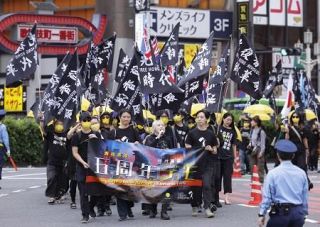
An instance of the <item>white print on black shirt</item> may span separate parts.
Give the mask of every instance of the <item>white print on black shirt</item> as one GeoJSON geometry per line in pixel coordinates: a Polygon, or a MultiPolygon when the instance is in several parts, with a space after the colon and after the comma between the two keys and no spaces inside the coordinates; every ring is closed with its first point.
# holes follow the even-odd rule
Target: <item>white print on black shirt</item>
{"type": "Polygon", "coordinates": [[[222,148],[226,150],[230,150],[231,148],[231,141],[233,134],[234,133],[230,132],[222,131],[223,144],[222,148]]]}
{"type": "Polygon", "coordinates": [[[54,135],[53,144],[60,145],[61,146],[65,146],[66,144],[66,137],[60,137],[56,135],[54,135]]]}
{"type": "Polygon", "coordinates": [[[128,142],[129,141],[128,137],[125,136],[120,139],[122,142],[128,142]]]}
{"type": "Polygon", "coordinates": [[[200,137],[198,141],[202,143],[202,147],[205,147],[206,145],[205,146],[206,142],[206,141],[204,137],[200,137]]]}

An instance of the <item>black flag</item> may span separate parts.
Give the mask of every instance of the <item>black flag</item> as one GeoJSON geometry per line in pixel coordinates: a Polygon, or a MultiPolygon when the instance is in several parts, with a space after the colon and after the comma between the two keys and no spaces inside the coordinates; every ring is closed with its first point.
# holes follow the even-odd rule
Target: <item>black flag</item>
{"type": "Polygon", "coordinates": [[[119,85],[116,93],[111,102],[110,108],[116,111],[120,111],[121,109],[126,108],[130,109],[136,100],[139,95],[139,75],[137,62],[135,57],[133,57],[131,61],[125,76],[119,85]]]}
{"type": "Polygon", "coordinates": [[[36,70],[38,63],[37,47],[36,32],[36,25],[35,23],[28,35],[20,44],[13,57],[10,61],[6,68],[6,87],[19,85],[23,80],[30,79],[32,75],[36,70]]]}
{"type": "Polygon", "coordinates": [[[211,65],[212,51],[213,37],[213,33],[212,31],[209,37],[206,41],[201,47],[195,58],[192,63],[187,70],[187,71],[184,77],[179,81],[178,86],[180,87],[185,83],[200,76],[205,74],[208,73],[211,65]]]}
{"type": "Polygon", "coordinates": [[[222,107],[223,99],[223,94],[226,77],[226,75],[228,71],[228,62],[229,54],[230,48],[229,50],[229,45],[227,45],[220,59],[216,69],[211,78],[210,76],[208,90],[206,102],[206,109],[211,113],[216,112],[220,112],[220,111],[222,107]]]}
{"type": "Polygon", "coordinates": [[[116,34],[115,34],[110,38],[105,40],[100,44],[98,46],[98,52],[96,62],[97,60],[97,65],[96,67],[97,69],[106,68],[108,72],[111,72],[112,70],[113,59],[114,53],[114,49],[116,37],[116,34]]]}
{"type": "Polygon", "coordinates": [[[78,103],[77,87],[80,86],[78,64],[78,56],[76,51],[73,55],[62,78],[61,79],[55,93],[55,102],[56,102],[51,111],[53,117],[64,122],[64,128],[69,128],[75,121],[75,113],[77,109],[78,103]]]}
{"type": "Polygon", "coordinates": [[[176,24],[171,33],[168,39],[162,49],[160,55],[161,60],[161,64],[164,66],[171,65],[176,65],[177,61],[178,63],[179,51],[179,47],[178,43],[179,35],[179,31],[180,23],[179,23],[177,24],[176,24]]]}
{"type": "Polygon", "coordinates": [[[116,70],[115,81],[119,83],[120,83],[123,78],[125,74],[126,69],[128,68],[131,60],[126,54],[122,48],[120,50],[118,61],[118,65],[116,70]]]}
{"type": "Polygon", "coordinates": [[[149,61],[143,56],[139,57],[141,56],[136,55],[135,57],[137,58],[140,81],[140,88],[142,93],[145,94],[168,93],[173,92],[175,93],[184,92],[174,84],[175,83],[170,80],[170,75],[167,75],[167,73],[163,72],[158,64],[153,64],[153,61],[149,61]]]}
{"type": "Polygon", "coordinates": [[[239,45],[237,49],[231,74],[231,79],[237,83],[238,83],[240,89],[255,99],[259,100],[262,96],[259,91],[260,87],[259,68],[259,63],[256,55],[254,50],[249,44],[247,39],[244,34],[240,34],[239,45]]]}
{"type": "Polygon", "coordinates": [[[61,79],[65,73],[72,56],[68,52],[67,54],[60,63],[55,71],[55,72],[50,79],[48,84],[44,92],[43,96],[42,101],[40,104],[40,110],[45,113],[44,114],[45,118],[44,119],[44,123],[45,125],[52,120],[51,112],[51,108],[56,104],[54,94],[55,96],[56,89],[57,89],[61,79]]]}

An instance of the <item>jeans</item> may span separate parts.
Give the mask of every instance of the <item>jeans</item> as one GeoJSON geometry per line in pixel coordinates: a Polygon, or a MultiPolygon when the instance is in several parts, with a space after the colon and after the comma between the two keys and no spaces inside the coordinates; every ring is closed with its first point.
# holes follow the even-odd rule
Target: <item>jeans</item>
{"type": "Polygon", "coordinates": [[[239,150],[240,156],[241,172],[245,173],[246,171],[250,171],[250,165],[249,158],[246,152],[246,150],[241,149],[239,150]]]}

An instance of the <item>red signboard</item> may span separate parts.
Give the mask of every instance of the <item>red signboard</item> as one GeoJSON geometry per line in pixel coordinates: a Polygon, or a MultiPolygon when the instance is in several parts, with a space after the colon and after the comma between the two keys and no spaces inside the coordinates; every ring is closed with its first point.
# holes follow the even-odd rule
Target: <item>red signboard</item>
{"type": "MultiPolygon", "coordinates": [[[[78,42],[78,28],[74,27],[49,26],[46,26],[38,25],[36,30],[37,34],[37,38],[38,42],[53,43],[70,43],[74,44],[78,42]]],[[[18,25],[17,28],[18,30],[17,35],[17,39],[18,41],[22,41],[28,34],[29,30],[31,30],[32,26],[33,25],[18,25]]]]}

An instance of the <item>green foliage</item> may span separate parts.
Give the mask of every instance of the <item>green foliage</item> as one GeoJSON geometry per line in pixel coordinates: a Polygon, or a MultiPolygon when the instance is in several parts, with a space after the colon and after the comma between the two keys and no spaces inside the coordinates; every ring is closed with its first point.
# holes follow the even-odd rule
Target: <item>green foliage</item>
{"type": "Polygon", "coordinates": [[[40,131],[39,125],[31,118],[24,118],[18,119],[8,116],[6,116],[3,123],[7,126],[7,131],[8,129],[9,136],[11,155],[18,165],[40,165],[42,157],[42,147],[43,143],[42,138],[40,131]]]}

